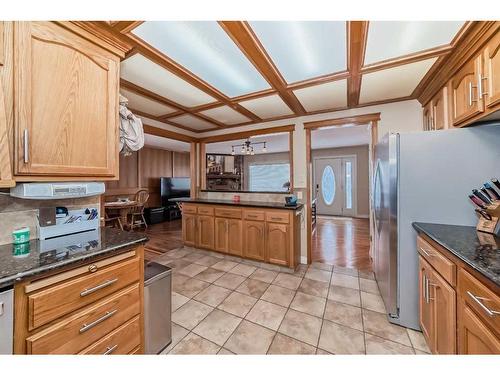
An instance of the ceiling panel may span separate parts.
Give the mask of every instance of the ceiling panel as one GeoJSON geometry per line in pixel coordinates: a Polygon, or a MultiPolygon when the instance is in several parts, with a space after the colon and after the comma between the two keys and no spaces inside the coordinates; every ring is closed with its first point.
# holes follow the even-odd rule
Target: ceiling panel
{"type": "Polygon", "coordinates": [[[347,70],[346,22],[342,21],[256,21],[249,24],[283,76],[288,83],[299,81],[322,75],[347,70]]]}
{"type": "Polygon", "coordinates": [[[208,130],[216,128],[216,126],[209,122],[194,116],[189,115],[187,114],[177,116],[175,117],[169,118],[169,121],[188,127],[195,130],[208,130]]]}
{"type": "Polygon", "coordinates": [[[228,106],[222,106],[215,108],[211,109],[200,112],[200,113],[205,115],[222,123],[227,125],[231,125],[250,121],[250,119],[228,106]]]}
{"type": "Polygon", "coordinates": [[[128,107],[142,112],[150,114],[154,116],[158,116],[172,113],[176,111],[176,109],[153,100],[147,98],[125,89],[121,88],[120,91],[121,94],[128,99],[128,107]]]}
{"type": "Polygon", "coordinates": [[[233,97],[269,88],[270,86],[216,21],[149,21],[143,23],[133,31],[133,33],[166,55],[228,96],[233,97]]]}
{"type": "Polygon", "coordinates": [[[184,106],[191,107],[210,103],[216,101],[214,98],[202,91],[155,63],[140,54],[136,54],[121,62],[121,77],[124,79],[184,106]]]}
{"type": "Polygon", "coordinates": [[[340,80],[318,85],[312,86],[297,90],[294,90],[293,92],[307,111],[313,111],[325,109],[343,107],[347,106],[347,80],[340,80]]]}
{"type": "Polygon", "coordinates": [[[362,78],[360,98],[360,103],[366,103],[374,101],[404,97],[411,95],[413,91],[432,65],[438,58],[433,58],[388,69],[376,71],[372,73],[364,74],[362,78]]]}
{"type": "Polygon", "coordinates": [[[254,99],[240,102],[239,104],[246,108],[258,116],[262,118],[270,118],[287,115],[292,115],[293,113],[290,109],[281,98],[279,95],[272,95],[254,99]]]}
{"type": "Polygon", "coordinates": [[[144,134],[145,144],[146,145],[151,147],[163,149],[172,151],[183,152],[190,152],[190,143],[180,141],[168,138],[153,135],[149,134],[144,134]]]}
{"type": "Polygon", "coordinates": [[[369,24],[364,66],[366,65],[385,60],[398,57],[409,54],[444,45],[449,44],[463,25],[464,21],[370,21],[369,24]]]}

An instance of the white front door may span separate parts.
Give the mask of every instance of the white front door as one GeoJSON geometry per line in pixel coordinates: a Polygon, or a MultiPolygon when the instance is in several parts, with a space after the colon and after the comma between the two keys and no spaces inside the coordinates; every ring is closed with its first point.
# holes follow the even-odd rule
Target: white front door
{"type": "Polygon", "coordinates": [[[356,161],[356,157],[332,157],[330,158],[318,158],[314,160],[314,176],[315,196],[317,199],[317,213],[320,215],[343,216],[355,216],[356,212],[355,203],[356,205],[356,170],[355,172],[356,161]]]}

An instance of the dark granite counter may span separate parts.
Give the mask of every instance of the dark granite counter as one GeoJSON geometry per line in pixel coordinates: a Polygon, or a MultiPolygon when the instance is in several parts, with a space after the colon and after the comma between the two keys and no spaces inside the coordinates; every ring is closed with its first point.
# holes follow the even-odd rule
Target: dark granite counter
{"type": "Polygon", "coordinates": [[[9,244],[0,246],[0,289],[9,286],[25,278],[70,265],[105,255],[112,255],[130,246],[142,243],[148,240],[146,234],[134,232],[125,232],[111,228],[102,228],[98,231],[84,233],[42,241],[38,240],[33,240],[28,243],[20,245],[9,244]]]}
{"type": "Polygon", "coordinates": [[[271,202],[244,201],[236,202],[229,200],[206,199],[197,198],[174,198],[169,201],[176,202],[184,202],[206,204],[218,204],[231,206],[242,207],[251,207],[270,208],[279,209],[298,210],[302,208],[303,204],[298,202],[296,206],[285,206],[284,201],[283,203],[271,202]]]}
{"type": "Polygon", "coordinates": [[[474,269],[496,284],[500,286],[500,238],[489,235],[485,233],[477,232],[475,227],[414,222],[413,226],[417,232],[425,234],[474,269]]]}

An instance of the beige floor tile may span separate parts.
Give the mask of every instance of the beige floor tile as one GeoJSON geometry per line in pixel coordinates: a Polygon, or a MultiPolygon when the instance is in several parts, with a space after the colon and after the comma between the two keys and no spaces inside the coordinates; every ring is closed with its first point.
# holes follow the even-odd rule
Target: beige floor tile
{"type": "Polygon", "coordinates": [[[231,292],[231,290],[215,285],[211,285],[192,298],[195,300],[206,304],[213,307],[217,307],[231,292]]]}
{"type": "Polygon", "coordinates": [[[157,262],[166,265],[172,269],[174,273],[176,273],[181,269],[191,264],[192,263],[181,258],[179,259],[171,259],[170,261],[166,262],[157,262]]]}
{"type": "Polygon", "coordinates": [[[359,282],[357,277],[351,276],[349,275],[336,273],[334,272],[331,279],[331,284],[333,285],[345,287],[353,289],[359,289],[359,282]]]}
{"type": "Polygon", "coordinates": [[[245,317],[253,306],[257,301],[257,299],[253,297],[243,294],[236,292],[232,292],[217,308],[240,317],[245,317]]]}
{"type": "Polygon", "coordinates": [[[413,347],[414,348],[420,351],[422,351],[426,353],[430,353],[430,350],[428,346],[422,333],[421,332],[410,329],[407,328],[407,332],[409,336],[411,343],[413,347]]]}
{"type": "Polygon", "coordinates": [[[188,278],[180,274],[176,274],[173,278],[173,283],[172,290],[177,293],[181,294],[189,298],[191,298],[210,285],[210,284],[203,281],[192,278],[188,278]]]}
{"type": "Polygon", "coordinates": [[[280,272],[281,268],[280,266],[272,264],[261,262],[260,264],[260,268],[272,271],[279,272],[280,272]]]}
{"type": "Polygon", "coordinates": [[[415,354],[420,355],[431,355],[431,353],[422,351],[419,350],[414,348],[415,354]]]}
{"type": "Polygon", "coordinates": [[[367,333],[374,335],[393,341],[400,343],[406,346],[412,346],[405,328],[388,322],[386,314],[379,313],[364,309],[362,310],[363,315],[364,331],[367,333]]]}
{"type": "Polygon", "coordinates": [[[330,271],[327,271],[310,267],[305,274],[305,278],[318,281],[329,282],[332,274],[330,271]]]}
{"type": "Polygon", "coordinates": [[[293,310],[288,310],[282,323],[278,331],[286,335],[316,347],[321,328],[322,319],[300,312],[293,310]]]}
{"type": "Polygon", "coordinates": [[[375,280],[374,273],[369,271],[359,271],[359,277],[362,278],[366,279],[375,280]]]}
{"type": "Polygon", "coordinates": [[[269,285],[269,284],[262,281],[257,280],[253,279],[246,279],[236,290],[236,291],[247,295],[256,298],[260,298],[264,293],[269,285]]]}
{"type": "Polygon", "coordinates": [[[322,327],[318,347],[334,354],[364,354],[365,352],[364,339],[363,332],[325,320],[322,327]]]}
{"type": "Polygon", "coordinates": [[[248,314],[245,319],[255,323],[259,324],[275,331],[279,328],[287,309],[281,306],[268,302],[261,300],[259,300],[253,307],[248,314]]]}
{"type": "Polygon", "coordinates": [[[317,297],[307,294],[301,292],[297,292],[293,300],[290,305],[290,308],[298,311],[310,314],[315,316],[322,317],[325,309],[326,300],[325,298],[317,297]]]}
{"type": "Polygon", "coordinates": [[[359,307],[361,306],[360,291],[355,289],[347,288],[339,286],[331,285],[328,296],[328,299],[347,304],[359,307]]]}
{"type": "Polygon", "coordinates": [[[365,292],[374,294],[379,295],[380,293],[378,287],[378,286],[375,280],[372,280],[360,278],[359,280],[360,284],[360,290],[365,292]]]}
{"type": "Polygon", "coordinates": [[[240,263],[229,271],[231,273],[240,275],[245,277],[249,277],[257,268],[256,267],[240,263]]]}
{"type": "Polygon", "coordinates": [[[193,277],[203,271],[207,269],[208,267],[192,263],[180,269],[179,268],[179,273],[191,277],[193,277]]]}
{"type": "Polygon", "coordinates": [[[334,266],[333,272],[339,274],[343,274],[356,277],[358,276],[358,270],[353,268],[343,267],[338,266],[334,266]]]}
{"type": "Polygon", "coordinates": [[[242,262],[242,258],[240,258],[240,257],[227,254],[224,254],[224,258],[225,260],[229,260],[237,263],[241,263],[242,262]]]}
{"type": "Polygon", "coordinates": [[[312,262],[310,266],[310,267],[331,272],[333,269],[333,265],[325,263],[317,262],[312,262]]]}
{"type": "Polygon", "coordinates": [[[217,354],[218,355],[234,355],[236,354],[224,348],[221,348],[217,354]]]}
{"type": "Polygon", "coordinates": [[[270,285],[261,297],[261,299],[270,302],[286,307],[288,307],[293,299],[294,295],[295,295],[295,291],[275,285],[270,285]]]}
{"type": "Polygon", "coordinates": [[[255,279],[263,282],[270,283],[274,280],[278,273],[279,272],[264,270],[266,269],[257,269],[250,277],[251,279],[255,279]]]}
{"type": "Polygon", "coordinates": [[[414,354],[413,348],[397,343],[375,336],[369,334],[365,334],[366,354],[414,354]]]}
{"type": "Polygon", "coordinates": [[[333,354],[325,350],[318,348],[316,350],[316,355],[331,355],[333,354]]]}
{"type": "Polygon", "coordinates": [[[299,277],[304,277],[304,276],[308,269],[308,266],[305,264],[299,264],[295,270],[293,271],[293,275],[299,277]]]}
{"type": "Polygon", "coordinates": [[[315,354],[316,350],[314,346],[309,345],[284,335],[277,333],[268,351],[268,354],[315,354]]]}
{"type": "Polygon", "coordinates": [[[306,278],[304,278],[299,286],[298,291],[307,294],[319,297],[326,298],[328,294],[329,283],[327,282],[313,280],[306,278]]]}
{"type": "Polygon", "coordinates": [[[233,290],[237,288],[245,279],[245,278],[239,275],[232,274],[228,273],[226,273],[226,274],[216,280],[214,283],[215,284],[222,287],[233,290]]]}
{"type": "Polygon", "coordinates": [[[195,276],[195,278],[210,283],[212,283],[219,278],[225,274],[225,272],[221,271],[211,268],[207,268],[207,269],[201,272],[195,276]]]}
{"type": "Polygon", "coordinates": [[[234,331],[241,321],[242,319],[218,309],[212,311],[209,315],[194,328],[192,331],[202,337],[222,346],[234,331]]]}
{"type": "Polygon", "coordinates": [[[295,290],[299,287],[300,284],[302,279],[298,277],[283,273],[279,273],[273,282],[273,284],[290,289],[295,290]]]}
{"type": "Polygon", "coordinates": [[[349,305],[344,304],[330,300],[328,300],[326,306],[324,318],[333,322],[339,324],[362,331],[363,329],[362,317],[362,313],[361,308],[349,305]]]}
{"type": "Polygon", "coordinates": [[[178,354],[176,355],[185,354],[215,354],[219,351],[220,347],[217,345],[191,332],[176,345],[169,353],[171,355],[178,354]]]}
{"type": "Polygon", "coordinates": [[[183,305],[189,301],[189,298],[175,292],[172,292],[171,299],[171,304],[172,312],[176,310],[183,305]]]}
{"type": "Polygon", "coordinates": [[[172,342],[163,350],[161,354],[166,354],[172,350],[189,332],[188,330],[172,322],[171,329],[172,342]]]}
{"type": "Polygon", "coordinates": [[[212,268],[226,272],[227,272],[237,266],[239,263],[227,260],[222,260],[218,262],[211,266],[212,268]]]}
{"type": "Polygon", "coordinates": [[[191,300],[185,304],[175,311],[172,315],[172,322],[173,322],[187,329],[191,330],[211,312],[213,308],[209,306],[199,302],[191,300]]]}
{"type": "Polygon", "coordinates": [[[205,254],[201,254],[197,252],[192,252],[192,253],[182,258],[185,260],[191,262],[195,262],[195,261],[200,259],[205,256],[203,255],[205,254]]]}
{"type": "Polygon", "coordinates": [[[362,306],[365,310],[366,309],[381,313],[386,313],[385,307],[382,298],[378,295],[361,291],[361,300],[362,306]]]}
{"type": "Polygon", "coordinates": [[[275,332],[271,330],[251,322],[244,320],[241,323],[224,345],[225,348],[236,354],[265,354],[267,351],[273,339],[275,332]]]}
{"type": "Polygon", "coordinates": [[[219,258],[213,257],[209,255],[206,255],[194,261],[194,263],[205,266],[209,267],[221,261],[219,258]]]}
{"type": "Polygon", "coordinates": [[[193,251],[186,249],[176,249],[169,251],[163,255],[166,257],[168,257],[174,259],[179,259],[191,253],[193,251]]]}
{"type": "Polygon", "coordinates": [[[221,259],[224,259],[225,257],[225,255],[221,253],[213,251],[208,251],[208,255],[221,259]]]}

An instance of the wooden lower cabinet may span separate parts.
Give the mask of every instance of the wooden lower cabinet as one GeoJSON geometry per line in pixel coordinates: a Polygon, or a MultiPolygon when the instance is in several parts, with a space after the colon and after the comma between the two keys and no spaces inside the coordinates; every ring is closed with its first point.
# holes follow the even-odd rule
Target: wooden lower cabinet
{"type": "Polygon", "coordinates": [[[215,241],[214,250],[225,253],[227,253],[228,243],[228,230],[229,232],[228,223],[228,219],[222,218],[215,218],[215,241]]]}
{"type": "Polygon", "coordinates": [[[197,241],[196,246],[206,249],[214,249],[214,219],[212,216],[198,215],[197,230],[197,241]]]}
{"type": "Polygon", "coordinates": [[[244,242],[243,253],[244,257],[257,260],[264,261],[266,252],[265,249],[265,222],[257,221],[248,221],[243,221],[244,242]]]}
{"type": "Polygon", "coordinates": [[[266,249],[268,260],[271,263],[281,265],[286,265],[289,263],[290,251],[289,225],[283,224],[270,223],[266,223],[266,249]]]}
{"type": "Polygon", "coordinates": [[[428,291],[428,281],[430,277],[430,265],[419,255],[419,307],[420,325],[423,334],[431,350],[434,342],[433,335],[434,330],[433,326],[433,305],[428,298],[427,289],[428,291]]]}
{"type": "Polygon", "coordinates": [[[233,255],[242,256],[242,221],[235,219],[219,218],[215,218],[215,243],[214,250],[225,253],[228,253],[233,255]]]}
{"type": "Polygon", "coordinates": [[[193,214],[189,214],[183,213],[182,218],[182,234],[184,245],[194,247],[196,244],[196,235],[197,219],[197,215],[193,214]]]}
{"type": "Polygon", "coordinates": [[[461,315],[459,320],[458,329],[459,335],[458,339],[459,343],[459,354],[500,354],[500,339],[494,335],[491,331],[471,309],[465,305],[461,309],[461,315]]]}
{"type": "Polygon", "coordinates": [[[432,329],[434,337],[434,352],[441,354],[452,354],[456,353],[456,295],[455,291],[436,271],[432,271],[429,283],[429,298],[433,305],[433,313],[432,318],[433,322],[432,329]]]}

